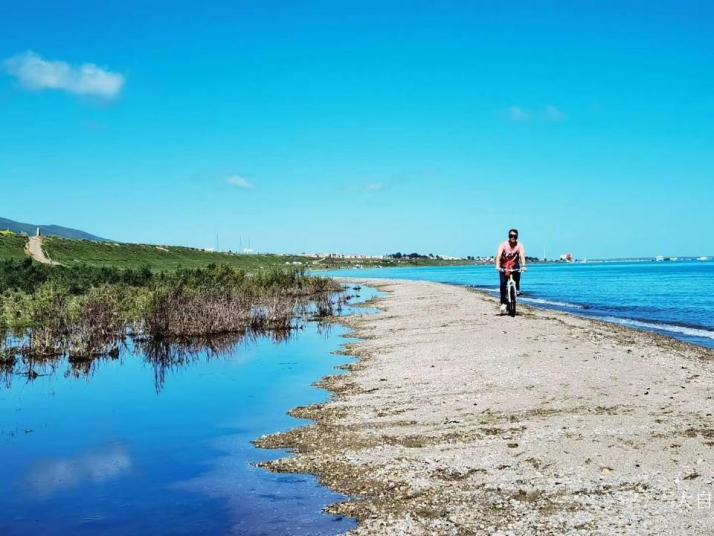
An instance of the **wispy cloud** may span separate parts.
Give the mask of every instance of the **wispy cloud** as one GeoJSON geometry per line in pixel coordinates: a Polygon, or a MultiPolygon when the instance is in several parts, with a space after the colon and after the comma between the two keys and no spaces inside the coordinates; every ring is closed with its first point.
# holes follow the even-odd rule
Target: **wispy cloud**
{"type": "Polygon", "coordinates": [[[364,191],[371,192],[376,192],[383,191],[387,188],[386,187],[383,183],[371,183],[364,186],[364,191]]]}
{"type": "Polygon", "coordinates": [[[238,175],[234,175],[226,179],[226,183],[235,187],[245,190],[250,190],[254,188],[254,185],[244,178],[238,175]]]}
{"type": "Polygon", "coordinates": [[[109,71],[91,63],[85,63],[75,67],[63,61],[50,61],[31,51],[27,51],[4,60],[3,65],[6,72],[17,79],[24,88],[31,90],[57,90],[84,96],[93,96],[108,99],[113,99],[119,95],[125,83],[124,75],[109,71]]]}
{"type": "Polygon", "coordinates": [[[567,118],[566,114],[554,105],[548,105],[541,108],[533,109],[529,109],[516,105],[511,105],[506,111],[506,115],[511,121],[518,122],[540,121],[559,122],[564,122],[567,118]]]}
{"type": "Polygon", "coordinates": [[[544,118],[549,121],[561,122],[566,120],[566,115],[560,110],[556,107],[552,105],[545,106],[544,118]]]}
{"type": "Polygon", "coordinates": [[[514,105],[508,109],[508,114],[510,119],[517,122],[524,122],[530,120],[531,116],[529,113],[522,108],[514,105]]]}

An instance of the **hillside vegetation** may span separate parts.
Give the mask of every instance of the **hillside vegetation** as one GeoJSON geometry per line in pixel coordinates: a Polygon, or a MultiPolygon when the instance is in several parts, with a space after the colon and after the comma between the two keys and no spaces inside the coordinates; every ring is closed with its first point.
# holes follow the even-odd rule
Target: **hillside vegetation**
{"type": "MultiPolygon", "coordinates": [[[[403,267],[460,265],[474,263],[469,260],[450,260],[439,258],[404,256],[400,258],[388,257],[381,259],[371,259],[330,257],[316,258],[297,255],[251,254],[238,254],[211,252],[188,247],[73,240],[46,236],[43,240],[43,249],[49,258],[65,266],[85,265],[95,267],[129,268],[136,269],[147,267],[154,271],[168,271],[180,268],[201,268],[212,264],[225,265],[250,271],[260,269],[289,266],[299,266],[313,270],[360,267],[403,267]]],[[[27,238],[21,235],[0,232],[0,260],[25,258],[24,248],[27,238]]]]}
{"type": "Polygon", "coordinates": [[[26,237],[12,233],[4,232],[0,231],[0,260],[17,260],[24,259],[26,256],[24,252],[25,245],[27,241],[26,237]]]}
{"type": "Polygon", "coordinates": [[[293,256],[232,254],[211,252],[185,247],[136,244],[122,244],[110,242],[93,242],[81,240],[72,240],[50,237],[43,240],[43,250],[54,261],[66,266],[81,265],[100,267],[129,268],[137,269],[147,267],[153,270],[174,270],[178,268],[201,268],[212,264],[229,266],[248,270],[284,266],[289,262],[302,262],[306,265],[310,260],[303,257],[293,256]]]}

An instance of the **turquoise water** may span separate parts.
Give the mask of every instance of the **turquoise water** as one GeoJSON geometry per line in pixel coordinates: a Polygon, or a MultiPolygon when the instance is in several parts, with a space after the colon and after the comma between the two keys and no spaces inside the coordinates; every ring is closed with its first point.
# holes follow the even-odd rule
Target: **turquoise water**
{"type": "MultiPolygon", "coordinates": [[[[284,456],[287,452],[257,449],[250,442],[263,435],[307,424],[285,414],[292,407],[326,401],[328,394],[311,386],[319,378],[336,372],[334,367],[351,361],[349,357],[330,355],[346,342],[347,329],[335,325],[328,331],[310,321],[288,341],[278,342],[266,336],[240,341],[223,341],[218,350],[169,348],[171,354],[128,348],[118,359],[98,360],[89,369],[64,360],[52,366],[36,365],[40,376],[32,381],[19,374],[6,376],[0,387],[0,534],[228,534],[337,534],[355,527],[354,520],[325,515],[322,508],[344,498],[320,486],[312,476],[269,473],[254,464],[284,456]]],[[[363,288],[361,300],[372,294],[363,288]]]]}
{"type": "MultiPolygon", "coordinates": [[[[532,264],[522,278],[523,302],[539,307],[552,308],[663,334],[708,347],[714,347],[714,261],[681,261],[677,262],[643,262],[619,263],[613,262],[574,264],[532,264]]],[[[493,266],[462,266],[454,267],[394,268],[329,271],[329,275],[433,281],[475,287],[498,295],[498,275],[493,266]]]]}

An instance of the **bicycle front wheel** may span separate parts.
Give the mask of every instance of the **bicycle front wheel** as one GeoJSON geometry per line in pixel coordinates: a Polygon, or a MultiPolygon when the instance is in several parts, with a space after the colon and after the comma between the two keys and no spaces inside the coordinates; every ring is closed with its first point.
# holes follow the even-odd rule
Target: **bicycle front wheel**
{"type": "Polygon", "coordinates": [[[516,285],[514,284],[509,286],[509,313],[513,318],[516,314],[516,285]]]}

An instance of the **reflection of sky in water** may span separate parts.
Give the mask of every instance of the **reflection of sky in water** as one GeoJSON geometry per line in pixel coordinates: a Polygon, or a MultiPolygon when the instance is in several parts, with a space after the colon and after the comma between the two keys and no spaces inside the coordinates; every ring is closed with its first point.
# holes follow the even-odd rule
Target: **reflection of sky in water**
{"type": "Polygon", "coordinates": [[[62,458],[49,460],[41,460],[32,465],[26,477],[23,481],[24,487],[33,495],[43,498],[48,497],[58,492],[81,485],[88,482],[99,482],[119,476],[131,468],[132,462],[128,451],[123,445],[115,444],[89,451],[74,457],[62,458]]]}
{"type": "Polygon", "coordinates": [[[320,514],[324,507],[343,498],[318,485],[310,476],[273,474],[253,466],[258,462],[282,456],[284,452],[255,449],[249,442],[262,435],[303,424],[285,414],[292,407],[325,401],[328,395],[310,385],[324,375],[335,373],[334,367],[350,361],[348,357],[328,355],[344,342],[345,329],[335,325],[327,333],[310,323],[293,339],[279,345],[264,337],[241,344],[227,357],[207,358],[203,355],[166,370],[163,388],[157,393],[154,366],[133,355],[97,364],[90,379],[66,375],[61,365],[55,373],[29,383],[17,376],[9,389],[0,386],[0,482],[9,483],[0,487],[0,534],[146,534],[150,533],[209,534],[233,532],[243,534],[334,534],[353,528],[353,521],[320,514]]]}
{"type": "MultiPolygon", "coordinates": [[[[255,469],[246,459],[265,460],[287,455],[284,451],[261,452],[257,457],[253,448],[247,445],[243,433],[219,438],[211,444],[222,455],[210,461],[210,470],[202,474],[173,485],[173,489],[205,494],[213,498],[225,501],[230,509],[232,532],[239,534],[255,534],[257,526],[265,534],[299,534],[334,533],[337,529],[346,530],[352,527],[352,523],[347,519],[335,518],[331,522],[322,524],[322,529],[315,526],[313,505],[324,500],[324,490],[318,487],[316,479],[310,475],[277,474],[255,469]]],[[[336,495],[334,501],[342,499],[336,495]]]]}

